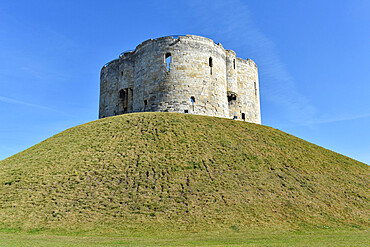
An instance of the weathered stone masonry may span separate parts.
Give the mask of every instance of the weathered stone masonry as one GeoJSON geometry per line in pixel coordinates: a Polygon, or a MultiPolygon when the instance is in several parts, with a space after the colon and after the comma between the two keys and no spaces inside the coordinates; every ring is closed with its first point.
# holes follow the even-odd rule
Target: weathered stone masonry
{"type": "Polygon", "coordinates": [[[111,61],[102,68],[100,80],[100,97],[99,118],[134,112],[152,111],[157,112],[176,112],[229,118],[261,124],[258,72],[256,64],[250,59],[245,60],[237,57],[234,51],[224,49],[221,44],[217,44],[207,38],[191,35],[174,37],[171,36],[147,40],[136,47],[135,51],[127,52],[120,55],[118,59],[111,61]]]}

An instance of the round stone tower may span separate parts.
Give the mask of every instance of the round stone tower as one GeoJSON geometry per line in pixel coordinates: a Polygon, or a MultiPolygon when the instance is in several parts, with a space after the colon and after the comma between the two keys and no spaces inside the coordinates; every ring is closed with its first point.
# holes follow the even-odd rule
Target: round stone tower
{"type": "Polygon", "coordinates": [[[148,40],[138,45],[134,51],[122,53],[119,58],[108,63],[101,69],[100,86],[100,95],[99,118],[128,113],[149,111],[162,112],[174,112],[212,116],[236,119],[261,124],[258,73],[256,64],[250,59],[244,60],[237,57],[234,51],[224,49],[221,44],[217,44],[207,38],[191,35],[175,37],[171,36],[148,40]]]}

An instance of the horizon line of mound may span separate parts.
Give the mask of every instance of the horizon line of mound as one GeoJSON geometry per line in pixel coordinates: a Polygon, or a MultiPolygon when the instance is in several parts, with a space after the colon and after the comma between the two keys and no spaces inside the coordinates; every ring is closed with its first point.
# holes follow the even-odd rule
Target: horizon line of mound
{"type": "Polygon", "coordinates": [[[133,229],[190,229],[194,230],[235,229],[241,230],[253,228],[296,229],[343,227],[364,228],[369,226],[369,169],[367,165],[272,128],[255,124],[219,118],[172,113],[134,113],[102,119],[66,130],[22,152],[0,162],[0,228],[86,230],[97,231],[103,229],[110,231],[133,229]]]}

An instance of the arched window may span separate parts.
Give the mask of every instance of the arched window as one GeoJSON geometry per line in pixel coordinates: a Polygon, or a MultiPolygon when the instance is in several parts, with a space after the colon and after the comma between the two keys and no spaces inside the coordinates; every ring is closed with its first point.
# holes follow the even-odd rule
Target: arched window
{"type": "Polygon", "coordinates": [[[233,68],[236,69],[236,62],[234,58],[233,61],[233,68]]]}
{"type": "Polygon", "coordinates": [[[213,60],[212,57],[209,57],[209,62],[210,72],[211,76],[212,74],[213,60]]]}
{"type": "Polygon", "coordinates": [[[169,52],[165,54],[165,60],[166,64],[167,72],[170,71],[171,56],[171,52],[170,54],[169,52]]]}

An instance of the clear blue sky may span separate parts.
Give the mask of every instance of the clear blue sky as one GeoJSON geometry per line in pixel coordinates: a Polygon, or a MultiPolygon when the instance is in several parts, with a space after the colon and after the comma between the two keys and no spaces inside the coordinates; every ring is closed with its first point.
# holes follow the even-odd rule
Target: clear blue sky
{"type": "Polygon", "coordinates": [[[48,1],[20,1],[7,0],[0,2],[0,161],[66,129],[98,118],[99,80],[100,69],[107,62],[118,57],[122,51],[133,49],[140,43],[148,39],[176,34],[193,34],[207,37],[223,44],[225,48],[234,50],[240,58],[250,58],[256,62],[259,68],[261,99],[262,123],[363,162],[370,165],[370,0],[319,0],[301,1],[281,0],[249,1],[235,0],[139,1],[48,1]]]}

